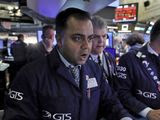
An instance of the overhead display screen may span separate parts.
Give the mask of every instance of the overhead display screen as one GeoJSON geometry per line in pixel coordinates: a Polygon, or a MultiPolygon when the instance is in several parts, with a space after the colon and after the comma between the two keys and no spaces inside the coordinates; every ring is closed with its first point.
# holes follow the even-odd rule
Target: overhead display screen
{"type": "Polygon", "coordinates": [[[115,17],[114,22],[136,22],[138,18],[138,3],[133,3],[131,4],[127,4],[118,6],[115,10],[115,17]]]}

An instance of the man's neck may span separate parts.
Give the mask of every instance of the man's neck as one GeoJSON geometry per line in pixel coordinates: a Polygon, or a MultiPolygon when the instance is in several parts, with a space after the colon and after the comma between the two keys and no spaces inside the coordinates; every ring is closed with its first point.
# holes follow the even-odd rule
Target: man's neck
{"type": "Polygon", "coordinates": [[[44,42],[42,42],[46,50],[46,51],[50,52],[53,48],[53,45],[49,44],[47,44],[47,43],[43,41],[44,42]]]}
{"type": "Polygon", "coordinates": [[[156,42],[152,42],[151,41],[150,46],[156,53],[160,54],[160,42],[158,41],[159,42],[154,41],[156,42]]]}
{"type": "Polygon", "coordinates": [[[74,66],[80,66],[81,68],[81,65],[75,65],[69,62],[63,55],[61,49],[57,48],[58,53],[62,62],[64,63],[66,67],[72,66],[76,67],[74,66]]]}

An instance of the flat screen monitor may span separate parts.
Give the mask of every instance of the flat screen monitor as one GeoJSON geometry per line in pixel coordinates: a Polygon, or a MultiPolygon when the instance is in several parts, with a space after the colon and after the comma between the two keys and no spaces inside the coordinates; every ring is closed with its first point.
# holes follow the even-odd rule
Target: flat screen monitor
{"type": "Polygon", "coordinates": [[[0,49],[3,49],[3,40],[0,39],[0,49]]]}
{"type": "Polygon", "coordinates": [[[42,41],[42,32],[43,31],[39,30],[37,32],[37,40],[38,42],[42,41]]]}
{"type": "Polygon", "coordinates": [[[12,40],[8,40],[7,45],[8,46],[5,45],[3,41],[5,40],[0,39],[0,49],[2,50],[3,49],[4,50],[7,46],[7,51],[6,56],[10,55],[9,56],[11,55],[10,51],[10,47],[13,41],[12,40]]]}
{"type": "Polygon", "coordinates": [[[113,32],[108,32],[107,35],[108,36],[107,39],[106,46],[111,47],[113,47],[113,32]]]}
{"type": "Polygon", "coordinates": [[[128,22],[126,23],[131,22],[136,22],[138,18],[138,3],[134,3],[130,4],[126,4],[118,6],[115,10],[115,17],[114,22],[123,22],[121,23],[128,22]]]}

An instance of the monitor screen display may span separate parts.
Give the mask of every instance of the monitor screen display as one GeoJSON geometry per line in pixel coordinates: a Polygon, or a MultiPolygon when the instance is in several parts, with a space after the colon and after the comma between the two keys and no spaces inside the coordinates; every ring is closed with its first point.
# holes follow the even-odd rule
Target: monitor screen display
{"type": "Polygon", "coordinates": [[[10,47],[13,42],[13,41],[8,39],[7,44],[5,44],[3,39],[0,39],[0,50],[2,50],[6,49],[7,46],[7,53],[5,53],[6,56],[10,55],[9,56],[11,55],[10,51],[10,47]]]}
{"type": "Polygon", "coordinates": [[[118,6],[115,10],[115,17],[114,22],[136,22],[138,18],[138,3],[133,3],[131,4],[127,4],[118,6]]]}
{"type": "Polygon", "coordinates": [[[3,40],[0,39],[0,49],[3,49],[3,40]]]}
{"type": "Polygon", "coordinates": [[[113,32],[109,32],[108,31],[107,36],[106,46],[111,47],[113,47],[113,32]]]}
{"type": "Polygon", "coordinates": [[[37,40],[38,42],[42,41],[42,30],[38,30],[37,33],[37,40]]]}

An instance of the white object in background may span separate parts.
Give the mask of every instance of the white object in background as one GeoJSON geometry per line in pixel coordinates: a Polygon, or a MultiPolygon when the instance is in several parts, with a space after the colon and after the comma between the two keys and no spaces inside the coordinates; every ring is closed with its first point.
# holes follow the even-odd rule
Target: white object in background
{"type": "Polygon", "coordinates": [[[0,61],[0,71],[2,71],[6,70],[9,66],[9,64],[7,63],[2,63],[2,61],[0,61]]]}

